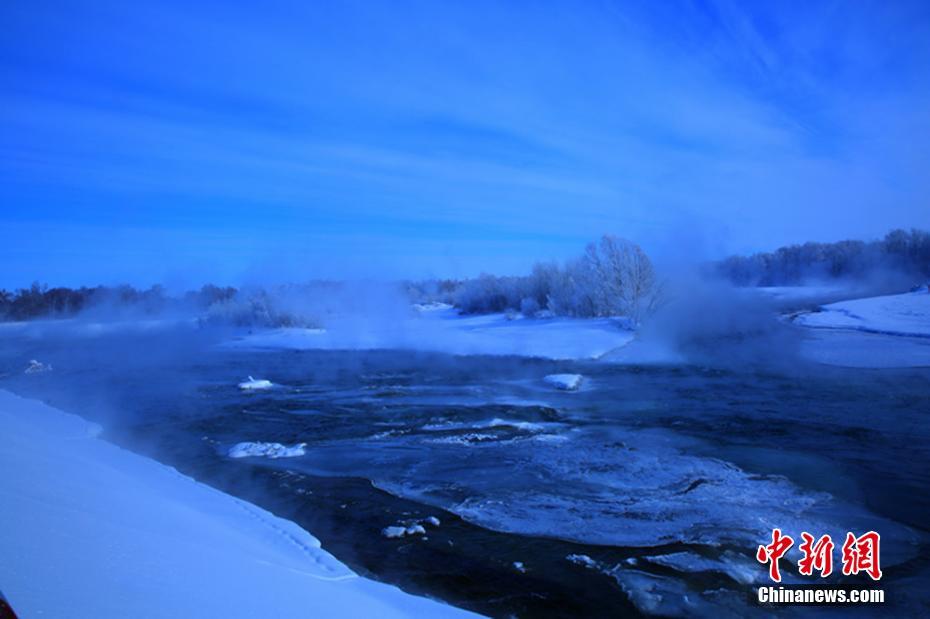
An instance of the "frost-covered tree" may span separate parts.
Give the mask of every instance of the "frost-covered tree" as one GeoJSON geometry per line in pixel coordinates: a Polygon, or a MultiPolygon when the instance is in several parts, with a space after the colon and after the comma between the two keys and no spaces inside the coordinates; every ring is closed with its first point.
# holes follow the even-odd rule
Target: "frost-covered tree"
{"type": "Polygon", "coordinates": [[[627,316],[637,320],[654,306],[656,295],[656,277],[651,261],[637,244],[607,234],[596,243],[590,244],[583,255],[560,266],[553,262],[535,264],[529,277],[497,277],[487,274],[462,282],[454,296],[456,305],[463,313],[478,313],[512,311],[520,310],[525,316],[537,316],[543,309],[557,315],[583,317],[608,316],[627,316]]]}
{"type": "Polygon", "coordinates": [[[620,315],[638,318],[651,305],[656,286],[656,278],[654,269],[650,259],[640,247],[630,241],[610,235],[604,235],[599,242],[588,244],[581,264],[580,275],[589,296],[593,314],[601,316],[615,316],[620,315]]]}

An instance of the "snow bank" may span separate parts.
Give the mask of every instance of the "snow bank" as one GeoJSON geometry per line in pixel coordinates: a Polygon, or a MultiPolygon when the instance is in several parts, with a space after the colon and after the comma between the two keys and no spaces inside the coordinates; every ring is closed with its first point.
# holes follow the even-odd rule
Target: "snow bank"
{"type": "Polygon", "coordinates": [[[258,390],[264,390],[271,389],[273,385],[269,380],[261,379],[256,380],[250,375],[247,380],[239,383],[238,386],[241,390],[247,391],[258,390]]]}
{"type": "Polygon", "coordinates": [[[822,307],[820,311],[802,314],[795,318],[795,323],[807,327],[816,328],[849,329],[879,334],[930,337],[930,294],[923,290],[918,292],[859,299],[830,304],[822,307]]]}
{"type": "Polygon", "coordinates": [[[0,481],[0,583],[12,607],[21,617],[253,617],[464,616],[468,613],[441,603],[409,595],[393,587],[359,577],[321,548],[318,540],[297,525],[195,481],[169,468],[95,438],[96,427],[73,415],[0,391],[0,481]]]}
{"type": "Polygon", "coordinates": [[[228,343],[232,347],[250,349],[339,349],[343,350],[402,349],[438,352],[460,355],[513,355],[557,359],[598,358],[633,341],[634,333],[613,319],[592,319],[558,318],[509,320],[504,313],[473,316],[459,316],[453,308],[429,308],[387,325],[382,321],[370,324],[358,321],[334,322],[325,331],[316,329],[280,329],[259,331],[228,343]]]}
{"type": "Polygon", "coordinates": [[[580,387],[583,377],[578,374],[552,374],[544,377],[545,382],[559,390],[574,391],[580,387]]]}
{"type": "Polygon", "coordinates": [[[257,457],[267,457],[273,459],[295,457],[305,455],[305,451],[306,443],[301,443],[290,446],[286,446],[280,443],[252,442],[240,442],[232,447],[228,452],[228,456],[234,458],[257,457]]]}

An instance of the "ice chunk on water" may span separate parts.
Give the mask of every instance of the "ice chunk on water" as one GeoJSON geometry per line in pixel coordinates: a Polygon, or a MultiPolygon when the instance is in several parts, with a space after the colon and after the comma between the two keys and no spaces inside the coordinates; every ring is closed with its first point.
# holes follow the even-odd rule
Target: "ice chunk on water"
{"type": "Polygon", "coordinates": [[[406,533],[406,528],[401,526],[389,526],[382,529],[382,535],[387,538],[399,538],[403,537],[406,533]]]}
{"type": "Polygon", "coordinates": [[[33,359],[29,361],[29,364],[25,370],[26,374],[42,373],[47,372],[52,370],[51,364],[45,364],[37,360],[33,359]]]}
{"type": "Polygon", "coordinates": [[[566,556],[567,560],[575,564],[591,569],[596,569],[598,566],[597,562],[593,560],[590,556],[583,554],[570,554],[566,556]]]}
{"type": "Polygon", "coordinates": [[[401,538],[407,536],[422,535],[426,535],[426,530],[419,521],[408,521],[407,524],[400,524],[393,526],[389,526],[382,529],[382,535],[387,538],[401,538]]]}
{"type": "Polygon", "coordinates": [[[306,443],[299,443],[292,446],[286,446],[280,443],[256,442],[240,442],[232,447],[228,452],[229,457],[235,458],[254,457],[266,457],[274,459],[279,458],[296,457],[305,455],[305,451],[306,443]]]}
{"type": "Polygon", "coordinates": [[[725,574],[738,583],[745,585],[752,584],[764,579],[765,572],[760,570],[758,565],[755,561],[739,555],[731,551],[726,551],[717,558],[706,557],[689,551],[654,556],[644,557],[645,561],[674,569],[678,571],[691,573],[708,571],[713,572],[719,572],[725,574]]]}
{"type": "Polygon", "coordinates": [[[560,390],[571,391],[577,390],[580,386],[584,376],[577,374],[552,374],[544,377],[544,381],[548,384],[560,390]]]}
{"type": "Polygon", "coordinates": [[[273,384],[269,380],[261,379],[255,379],[249,375],[247,380],[239,383],[238,386],[241,390],[249,391],[258,390],[266,390],[272,388],[273,384]]]}
{"type": "MultiPolygon", "coordinates": [[[[677,617],[699,614],[702,606],[697,595],[690,594],[685,584],[679,581],[635,570],[621,569],[603,570],[607,574],[612,575],[637,609],[644,613],[665,616],[677,617]]],[[[703,611],[708,611],[705,605],[703,611]]]]}

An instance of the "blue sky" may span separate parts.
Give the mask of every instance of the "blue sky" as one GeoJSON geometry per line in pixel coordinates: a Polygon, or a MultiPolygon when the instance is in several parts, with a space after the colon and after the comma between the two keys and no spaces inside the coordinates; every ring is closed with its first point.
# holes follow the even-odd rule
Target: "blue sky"
{"type": "Polygon", "coordinates": [[[8,1],[0,6],[0,259],[0,286],[130,282],[193,286],[207,280],[233,283],[325,277],[461,275],[526,271],[535,259],[566,258],[605,231],[636,240],[655,256],[693,255],[702,259],[811,239],[874,238],[892,227],[930,227],[930,2],[460,2],[87,2],[8,1]]]}

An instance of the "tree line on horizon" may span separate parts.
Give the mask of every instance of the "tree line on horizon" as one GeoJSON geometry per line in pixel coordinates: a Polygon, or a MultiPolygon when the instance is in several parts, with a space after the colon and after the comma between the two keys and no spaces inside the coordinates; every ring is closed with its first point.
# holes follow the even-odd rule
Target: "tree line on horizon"
{"type": "Polygon", "coordinates": [[[861,280],[878,274],[891,272],[916,280],[924,280],[930,276],[930,232],[916,229],[909,230],[896,229],[887,233],[882,239],[873,241],[845,240],[831,243],[809,242],[781,247],[772,252],[763,252],[745,256],[731,256],[713,265],[714,271],[737,286],[778,286],[799,285],[809,282],[835,280],[861,280]]]}
{"type": "MultiPolygon", "coordinates": [[[[606,234],[599,241],[589,244],[581,256],[563,263],[541,262],[534,265],[529,276],[498,276],[484,273],[474,278],[399,282],[397,292],[411,303],[445,302],[468,314],[508,312],[536,318],[551,315],[579,317],[626,316],[636,321],[654,309],[661,299],[661,287],[650,258],[636,243],[606,234]]],[[[158,285],[141,290],[128,285],[69,288],[37,284],[15,291],[0,289],[0,320],[16,321],[99,312],[99,316],[157,316],[172,312],[191,314],[203,323],[242,326],[319,326],[322,314],[335,311],[324,299],[352,294],[338,282],[318,281],[266,289],[225,287],[209,284],[175,297],[158,285]]],[[[893,230],[877,241],[848,240],[831,243],[810,242],[746,256],[732,256],[709,266],[710,270],[739,286],[797,285],[813,281],[862,279],[890,270],[922,283],[930,276],[930,232],[893,230]]]]}
{"type": "Polygon", "coordinates": [[[190,291],[179,297],[172,297],[160,284],[141,290],[129,285],[82,287],[78,288],[52,287],[35,282],[30,287],[12,291],[0,289],[0,318],[13,321],[26,320],[42,317],[69,317],[85,311],[107,313],[116,310],[125,310],[136,315],[159,315],[167,311],[191,308],[207,308],[216,303],[232,298],[238,290],[231,287],[220,287],[210,284],[205,285],[196,291],[190,291]]]}

